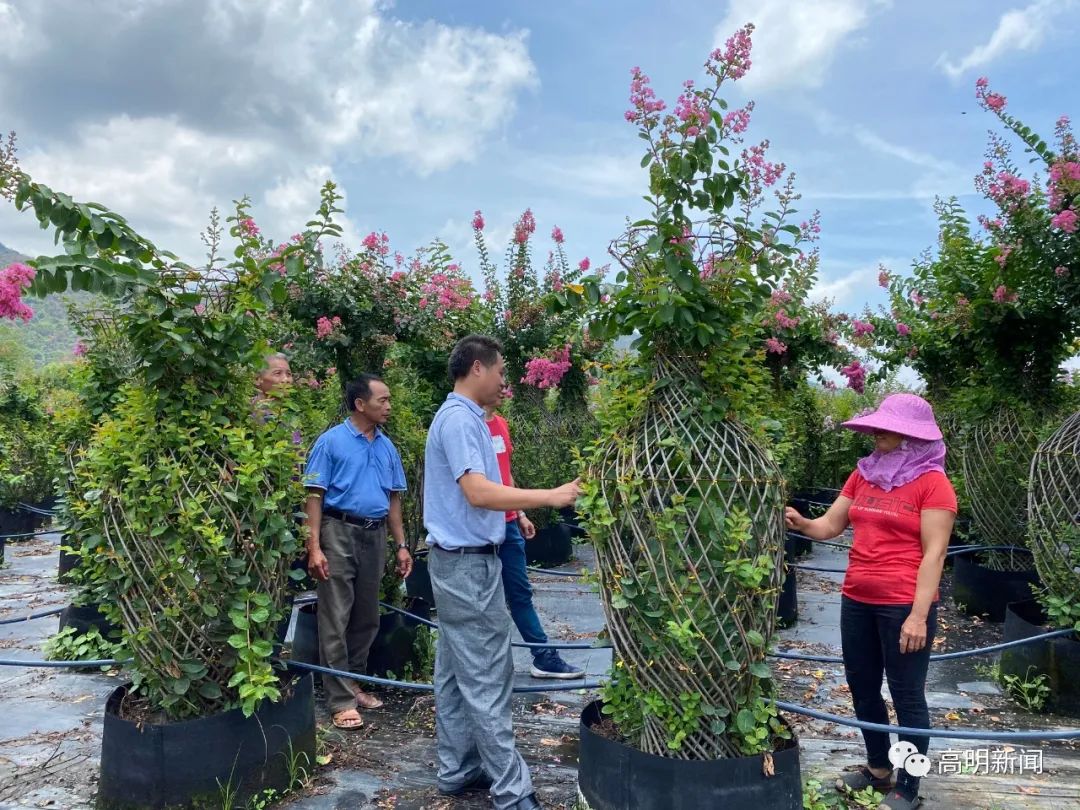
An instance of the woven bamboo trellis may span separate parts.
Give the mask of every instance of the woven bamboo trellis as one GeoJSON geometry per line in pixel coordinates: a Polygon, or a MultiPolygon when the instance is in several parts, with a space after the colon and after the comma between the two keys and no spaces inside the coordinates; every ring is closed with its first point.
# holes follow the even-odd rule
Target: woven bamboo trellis
{"type": "MultiPolygon", "coordinates": [[[[962,467],[974,521],[980,539],[985,545],[1018,546],[1024,544],[1027,521],[1027,479],[1032,458],[1037,447],[1037,433],[1030,420],[1019,416],[1012,410],[1002,410],[974,425],[968,431],[962,459],[962,467]]],[[[988,567],[997,570],[1017,570],[1030,568],[1028,555],[1011,552],[995,552],[985,555],[988,567]]]]}
{"type": "MultiPolygon", "coordinates": [[[[258,523],[242,505],[253,502],[250,488],[242,490],[228,460],[216,454],[194,448],[181,452],[169,451],[155,460],[178,485],[173,515],[161,519],[171,530],[158,535],[153,527],[130,515],[124,501],[131,496],[119,489],[102,494],[105,546],[94,553],[107,554],[129,584],[116,601],[126,635],[139,639],[131,648],[141,670],[152,670],[167,662],[200,661],[208,668],[200,680],[218,684],[220,697],[188,696],[202,704],[206,712],[217,711],[227,703],[235,656],[226,639],[233,631],[227,611],[240,588],[224,585],[241,577],[250,578],[242,588],[268,595],[275,608],[285,604],[290,558],[267,548],[258,523]],[[181,536],[185,552],[178,552],[177,541],[181,536]]],[[[282,483],[267,476],[258,486],[268,500],[280,489],[282,483]]],[[[179,670],[167,674],[178,677],[179,670]]]]}
{"type": "Polygon", "coordinates": [[[1080,411],[1069,417],[1058,429],[1039,446],[1031,465],[1031,482],[1028,498],[1029,532],[1031,546],[1040,578],[1051,594],[1064,598],[1080,598],[1080,411]]]}
{"type": "MultiPolygon", "coordinates": [[[[781,472],[737,423],[706,424],[676,373],[653,395],[643,416],[622,436],[612,442],[588,474],[597,481],[615,523],[596,544],[601,596],[615,653],[639,688],[666,696],[699,693],[706,704],[735,712],[745,704],[755,685],[748,666],[765,660],[765,647],[775,627],[777,599],[783,580],[784,543],[781,472]],[[772,561],[771,573],[754,588],[724,569],[737,558],[756,559],[760,554],[772,561]],[[729,541],[724,521],[741,515],[749,519],[749,529],[735,554],[723,546],[729,541]],[[668,633],[669,622],[688,623],[695,636],[690,649],[668,633]],[[613,596],[629,594],[634,587],[645,596],[622,608],[613,608],[613,596]],[[765,646],[755,645],[749,635],[753,630],[765,637],[765,646]],[[686,514],[672,518],[671,508],[681,502],[686,514]]],[[[657,718],[648,715],[638,746],[651,754],[687,759],[704,760],[741,755],[726,733],[714,734],[706,721],[675,752],[666,747],[667,731],[657,718]]]]}

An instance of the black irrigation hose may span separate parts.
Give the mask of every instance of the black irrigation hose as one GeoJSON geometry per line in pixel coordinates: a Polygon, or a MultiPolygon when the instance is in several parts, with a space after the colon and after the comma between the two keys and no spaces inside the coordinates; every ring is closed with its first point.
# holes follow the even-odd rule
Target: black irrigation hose
{"type": "MultiPolygon", "coordinates": [[[[562,643],[550,642],[544,643],[511,642],[512,646],[522,648],[557,649],[604,649],[609,648],[611,644],[596,644],[581,642],[562,643]]],[[[380,601],[381,607],[397,613],[434,629],[438,629],[437,623],[409,612],[403,609],[380,601]]],[[[317,603],[318,596],[295,600],[294,605],[304,605],[317,603]]]]}
{"type": "MultiPolygon", "coordinates": [[[[866,722],[782,701],[772,701],[777,708],[837,724],[863,729],[916,736],[953,739],[996,740],[1004,741],[1070,739],[1080,738],[1080,729],[1051,729],[1005,732],[966,730],[923,729],[866,722]]],[[[283,660],[282,664],[289,668],[311,671],[388,687],[417,691],[434,692],[434,684],[401,681],[358,674],[295,661],[283,660]]],[[[122,660],[108,659],[69,662],[65,661],[24,661],[1,659],[0,666],[44,667],[48,668],[95,667],[130,663],[131,659],[122,660]]],[[[606,681],[583,679],[579,682],[563,682],[552,684],[512,687],[514,693],[539,693],[593,689],[602,686],[606,681]]]]}
{"type": "Polygon", "coordinates": [[[62,612],[65,608],[57,608],[30,614],[21,617],[13,618],[0,619],[0,625],[6,625],[18,623],[40,618],[56,615],[62,612]]]}
{"type": "Polygon", "coordinates": [[[55,516],[56,511],[54,510],[43,509],[27,503],[19,502],[17,507],[23,511],[42,516],[50,517],[55,516]]]}
{"type": "MultiPolygon", "coordinates": [[[[1016,546],[976,545],[970,545],[968,546],[957,546],[947,550],[946,556],[950,556],[988,550],[1005,551],[1017,551],[1031,553],[1030,549],[1024,547],[1016,546]]],[[[803,570],[831,573],[846,573],[846,569],[842,569],[819,567],[812,566],[796,563],[792,567],[803,570]]],[[[814,541],[817,542],[826,542],[824,541],[814,541]]]]}
{"type": "MultiPolygon", "coordinates": [[[[929,656],[929,661],[949,660],[967,657],[1025,645],[1048,639],[1073,635],[1076,631],[1070,628],[1050,631],[1021,639],[996,644],[985,647],[947,653],[933,654],[929,656]]],[[[843,663],[842,657],[836,656],[814,655],[800,655],[783,651],[767,653],[771,657],[793,660],[802,660],[829,663],[843,663]]]]}
{"type": "Polygon", "coordinates": [[[58,533],[65,531],[67,527],[53,527],[53,528],[37,530],[33,532],[20,533],[7,535],[0,535],[0,539],[5,540],[20,539],[58,533]]]}
{"type": "MultiPolygon", "coordinates": [[[[378,685],[418,691],[434,692],[434,684],[417,682],[409,682],[364,675],[337,670],[312,664],[282,659],[281,663],[288,667],[322,673],[378,685]]],[[[594,689],[603,685],[603,681],[581,679],[580,681],[565,681],[558,684],[513,687],[512,691],[516,693],[567,691],[586,689],[594,689]]]]}

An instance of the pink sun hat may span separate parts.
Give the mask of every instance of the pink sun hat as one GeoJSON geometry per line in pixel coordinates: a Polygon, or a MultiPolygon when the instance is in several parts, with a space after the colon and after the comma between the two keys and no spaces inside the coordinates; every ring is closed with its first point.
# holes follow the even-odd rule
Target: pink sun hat
{"type": "Polygon", "coordinates": [[[912,438],[931,441],[943,439],[943,435],[936,422],[931,405],[921,397],[907,393],[897,393],[886,397],[874,412],[845,421],[841,426],[860,432],[888,431],[912,438]]]}

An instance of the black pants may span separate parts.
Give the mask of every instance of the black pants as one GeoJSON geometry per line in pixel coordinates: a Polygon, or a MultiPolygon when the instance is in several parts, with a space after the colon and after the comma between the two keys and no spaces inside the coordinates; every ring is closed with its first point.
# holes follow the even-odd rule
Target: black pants
{"type": "MultiPolygon", "coordinates": [[[[901,627],[911,611],[912,605],[875,605],[857,601],[843,595],[841,603],[841,631],[844,666],[857,718],[863,721],[889,725],[888,713],[881,691],[883,673],[887,679],[899,725],[914,728],[930,728],[929,713],[925,695],[925,685],[931,647],[936,631],[937,602],[931,605],[927,618],[927,638],[925,646],[916,652],[901,653],[899,644],[901,627]]],[[[890,738],[889,733],[863,730],[869,766],[875,768],[893,768],[889,758],[890,738]]],[[[919,779],[900,769],[897,778],[897,787],[913,794],[918,790],[919,779]]],[[[929,737],[900,735],[898,739],[910,741],[922,755],[928,753],[929,737]]]]}

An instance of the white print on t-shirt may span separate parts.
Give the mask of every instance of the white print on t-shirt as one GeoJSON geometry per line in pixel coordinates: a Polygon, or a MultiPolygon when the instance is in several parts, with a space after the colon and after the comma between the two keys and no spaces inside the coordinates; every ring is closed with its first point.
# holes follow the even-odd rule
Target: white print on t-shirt
{"type": "Polygon", "coordinates": [[[499,435],[492,435],[492,441],[496,454],[502,454],[506,452],[506,444],[503,436],[499,435]]]}

